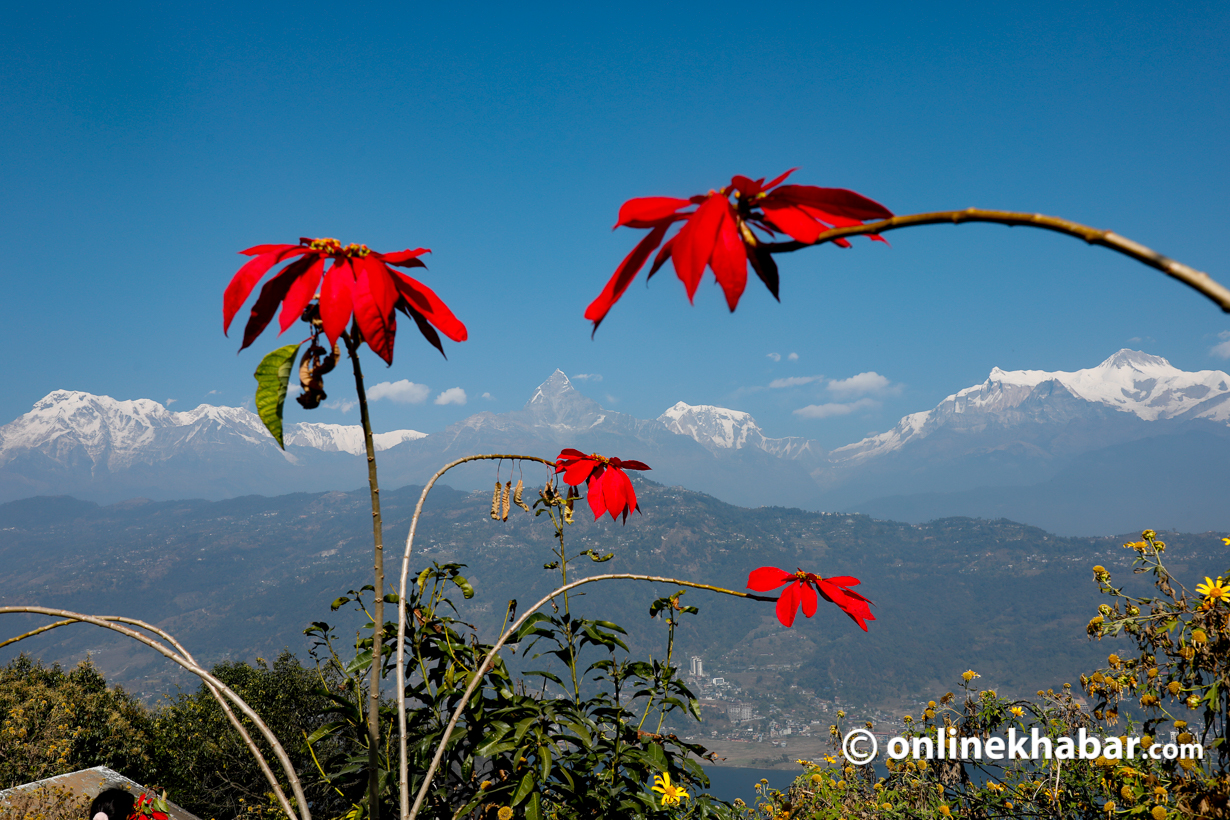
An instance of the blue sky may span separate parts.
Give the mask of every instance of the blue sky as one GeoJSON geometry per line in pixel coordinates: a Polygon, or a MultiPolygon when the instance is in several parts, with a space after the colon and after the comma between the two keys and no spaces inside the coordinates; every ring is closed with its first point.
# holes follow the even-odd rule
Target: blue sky
{"type": "MultiPolygon", "coordinates": [[[[891,247],[860,240],[848,251],[825,245],[781,258],[781,305],[753,279],[733,316],[709,277],[691,307],[671,270],[633,286],[593,339],[581,314],[641,232],[610,229],[621,202],[633,196],[686,196],[724,185],[734,173],[768,177],[797,165],[796,182],[855,189],[902,213],[978,206],[1053,214],[1117,231],[1230,283],[1225,227],[1230,220],[1230,9],[1224,4],[745,4],[490,5],[404,4],[44,4],[7,7],[8,46],[0,55],[0,93],[5,303],[11,334],[0,422],[12,420],[53,389],[175,401],[172,408],[249,402],[260,355],[299,336],[268,333],[243,354],[221,331],[221,294],[247,246],[327,235],[385,250],[431,247],[423,278],[469,326],[470,341],[446,346],[447,362],[405,326],[391,368],[367,357],[368,384],[406,380],[427,389],[390,390],[372,406],[376,428],[438,430],[478,410],[515,410],[557,366],[606,407],[651,418],[679,400],[751,411],[768,435],[809,435],[830,447],[854,441],[985,377],[992,367],[1072,370],[1095,365],[1121,347],[1145,349],[1189,370],[1225,368],[1230,319],[1201,296],[1123,257],[1045,232],[994,226],[927,227],[890,234],[891,247]],[[844,414],[794,412],[810,405],[856,405],[844,414]]],[[[288,407],[288,420],[356,423],[356,411],[288,407]]],[[[346,379],[333,376],[329,400],[350,398],[346,379]]]]}

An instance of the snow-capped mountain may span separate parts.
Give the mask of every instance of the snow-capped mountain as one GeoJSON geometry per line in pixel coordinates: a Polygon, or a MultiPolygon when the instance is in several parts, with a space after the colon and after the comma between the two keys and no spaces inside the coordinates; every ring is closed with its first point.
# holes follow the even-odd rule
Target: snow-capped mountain
{"type": "Polygon", "coordinates": [[[1230,376],[1221,371],[1186,372],[1174,367],[1164,358],[1123,348],[1094,368],[1071,372],[1026,370],[1006,371],[994,367],[986,381],[949,396],[933,410],[907,415],[892,430],[834,450],[830,457],[835,464],[850,464],[886,455],[943,430],[975,435],[990,431],[1051,424],[1067,425],[1083,416],[1107,410],[1130,415],[1147,422],[1203,420],[1230,425],[1230,376]]]}
{"type": "MultiPolygon", "coordinates": [[[[223,441],[240,442],[262,449],[276,445],[258,416],[245,408],[205,405],[179,413],[149,399],[124,401],[77,391],[57,390],[35,403],[30,412],[0,428],[0,466],[28,451],[36,450],[56,461],[88,460],[95,468],[114,472],[139,462],[158,462],[187,447],[215,446],[223,441]]],[[[362,427],[331,424],[287,424],[285,439],[286,445],[358,455],[364,451],[362,427]]],[[[426,435],[411,429],[374,435],[378,451],[426,435]]]]}
{"type": "MultiPolygon", "coordinates": [[[[344,452],[354,455],[365,454],[365,444],[361,425],[343,425],[324,423],[293,423],[288,425],[284,440],[287,446],[307,447],[326,452],[344,452]]],[[[385,450],[408,441],[413,441],[424,437],[428,434],[412,430],[400,430],[386,433],[373,432],[373,442],[377,451],[385,450]]]]}
{"type": "MultiPolygon", "coordinates": [[[[377,435],[381,484],[387,488],[422,483],[447,462],[473,453],[521,453],[551,460],[564,446],[643,461],[653,468],[644,478],[694,489],[743,506],[771,505],[866,512],[880,517],[919,522],[953,514],[1011,518],[1066,533],[1124,532],[1143,527],[1230,528],[1230,508],[1222,497],[1230,482],[1230,376],[1220,371],[1183,372],[1160,357],[1123,349],[1096,367],[1070,372],[993,369],[984,383],[959,390],[931,410],[906,415],[892,430],[825,453],[810,439],[769,437],[746,411],[678,402],[654,420],[608,410],[579,392],[559,369],[535,389],[522,409],[506,413],[479,412],[431,435],[405,430],[377,435]]],[[[287,424],[287,451],[279,450],[255,414],[241,408],[208,406],[178,413],[150,400],[123,401],[78,392],[55,391],[0,431],[0,502],[36,495],[69,494],[93,501],[117,501],[138,496],[160,499],[351,489],[364,482],[360,428],[328,424],[287,424]]],[[[476,462],[449,473],[446,482],[460,489],[488,489],[494,472],[490,462],[476,462]]]]}
{"type": "Polygon", "coordinates": [[[766,437],[751,415],[745,412],[708,405],[689,405],[680,401],[660,415],[657,420],[672,432],[690,437],[711,451],[738,449],[753,447],[786,459],[819,458],[824,454],[816,441],[799,437],[773,438],[766,437]]]}

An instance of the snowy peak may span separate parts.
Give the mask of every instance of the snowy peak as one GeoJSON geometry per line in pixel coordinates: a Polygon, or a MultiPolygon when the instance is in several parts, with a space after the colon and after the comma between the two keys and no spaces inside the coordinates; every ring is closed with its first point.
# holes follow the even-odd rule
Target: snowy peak
{"type": "Polygon", "coordinates": [[[746,412],[706,405],[693,406],[679,401],[656,419],[674,433],[690,437],[711,451],[738,450],[747,447],[757,448],[779,457],[790,459],[817,458],[822,454],[817,444],[810,440],[797,437],[774,439],[766,437],[751,415],[746,412]]]}
{"type": "MultiPolygon", "coordinates": [[[[288,431],[284,439],[286,446],[308,447],[327,452],[345,452],[355,455],[363,455],[366,449],[362,428],[358,425],[343,425],[323,423],[299,423],[288,425],[288,431]]],[[[426,437],[425,433],[412,430],[400,430],[387,433],[373,433],[373,441],[376,451],[382,451],[408,441],[413,441],[426,437]]]]}
{"type": "Polygon", "coordinates": [[[1187,372],[1174,367],[1165,358],[1123,348],[1096,367],[1071,372],[1009,371],[994,368],[985,384],[963,390],[950,399],[976,406],[1000,405],[1015,406],[1031,394],[1032,390],[1049,381],[1053,381],[1078,398],[1130,413],[1149,421],[1187,416],[1226,420],[1216,409],[1230,392],[1230,376],[1220,371],[1187,372]]]}
{"type": "Polygon", "coordinates": [[[548,379],[539,386],[524,408],[529,414],[534,425],[561,428],[585,428],[601,422],[605,416],[600,404],[578,393],[562,370],[556,369],[548,379]]]}
{"type": "Polygon", "coordinates": [[[680,401],[659,416],[658,420],[673,432],[690,437],[710,449],[741,449],[747,445],[758,446],[765,437],[753,418],[748,413],[709,405],[692,406],[680,401]]]}
{"type": "MultiPolygon", "coordinates": [[[[146,399],[124,401],[77,391],[56,390],[34,404],[31,412],[0,428],[0,465],[25,452],[37,451],[57,462],[80,461],[112,470],[140,462],[149,463],[164,460],[175,451],[187,447],[206,448],[227,440],[244,447],[266,448],[276,446],[258,416],[245,408],[205,405],[177,413],[154,401],[146,399]]],[[[361,427],[330,424],[288,424],[286,444],[324,450],[361,454],[364,449],[361,427]]],[[[384,449],[425,435],[409,429],[375,435],[377,449],[384,449]]]]}
{"type": "Polygon", "coordinates": [[[979,433],[990,427],[1006,428],[1025,423],[1069,423],[1077,414],[1087,416],[1106,410],[1129,414],[1148,422],[1201,419],[1230,425],[1230,374],[1210,370],[1189,372],[1178,369],[1162,357],[1123,348],[1095,367],[1076,371],[1005,370],[993,367],[986,381],[949,396],[934,409],[904,417],[894,429],[833,451],[833,461],[851,463],[898,450],[910,441],[924,438],[941,429],[979,433]]]}

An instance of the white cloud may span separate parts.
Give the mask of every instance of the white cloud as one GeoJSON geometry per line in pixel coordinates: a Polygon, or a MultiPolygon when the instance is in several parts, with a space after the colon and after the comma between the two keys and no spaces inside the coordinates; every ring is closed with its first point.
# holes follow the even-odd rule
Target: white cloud
{"type": "Polygon", "coordinates": [[[481,399],[482,398],[489,401],[493,401],[495,399],[490,392],[485,392],[481,395],[481,399]]]}
{"type": "Polygon", "coordinates": [[[901,385],[894,385],[885,377],[873,371],[868,371],[843,380],[829,380],[827,388],[830,392],[842,398],[851,398],[862,395],[895,395],[901,392],[901,385]]]}
{"type": "Polygon", "coordinates": [[[775,362],[780,362],[782,358],[780,354],[775,352],[770,352],[772,353],[768,353],[766,357],[770,359],[775,362]]]}
{"type": "Polygon", "coordinates": [[[787,357],[789,361],[796,361],[799,359],[799,355],[795,352],[791,352],[787,357]]]}
{"type": "Polygon", "coordinates": [[[794,410],[793,413],[803,418],[814,419],[821,419],[836,416],[847,415],[859,410],[878,408],[881,404],[872,398],[862,398],[850,403],[830,403],[815,405],[810,405],[794,410]]]}
{"type": "Polygon", "coordinates": [[[220,391],[216,390],[212,390],[207,393],[207,395],[215,395],[220,394],[220,391]]]}
{"type": "Polygon", "coordinates": [[[417,384],[404,379],[394,382],[382,382],[374,385],[367,390],[367,398],[372,401],[386,399],[398,403],[418,404],[423,402],[429,397],[430,391],[426,385],[417,384]]]}
{"type": "Polygon", "coordinates": [[[823,375],[815,375],[813,376],[807,376],[789,377],[776,379],[770,382],[769,388],[776,389],[800,386],[824,379],[823,375]]]}
{"type": "Polygon", "coordinates": [[[339,400],[321,405],[327,409],[338,410],[344,414],[355,408],[358,404],[357,400],[339,400]]]}
{"type": "Polygon", "coordinates": [[[577,374],[571,378],[581,381],[589,381],[600,382],[604,379],[601,374],[577,374]]]}
{"type": "Polygon", "coordinates": [[[165,402],[165,406],[168,407],[179,400],[172,398],[168,398],[165,402]]]}
{"type": "Polygon", "coordinates": [[[1210,354],[1224,359],[1230,359],[1230,331],[1223,331],[1218,334],[1218,338],[1224,340],[1210,349],[1210,354]]]}
{"type": "Polygon", "coordinates": [[[434,404],[439,405],[446,405],[450,404],[465,405],[467,401],[467,397],[465,391],[460,387],[455,387],[444,390],[434,399],[434,404]]]}

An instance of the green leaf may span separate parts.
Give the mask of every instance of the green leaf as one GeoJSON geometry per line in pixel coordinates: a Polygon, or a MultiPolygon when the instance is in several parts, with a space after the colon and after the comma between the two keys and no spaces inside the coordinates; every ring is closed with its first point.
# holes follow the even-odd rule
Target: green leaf
{"type": "Polygon", "coordinates": [[[277,348],[265,356],[254,373],[258,386],[255,397],[256,410],[262,421],[277,442],[280,448],[285,449],[283,439],[283,408],[288,388],[289,379],[297,352],[302,343],[277,348]]]}
{"type": "Polygon", "coordinates": [[[536,791],[531,797],[526,807],[525,812],[526,820],[541,820],[541,797],[536,791]]]}
{"type": "Polygon", "coordinates": [[[454,583],[462,590],[465,599],[471,599],[475,593],[473,587],[464,576],[456,575],[453,579],[454,583]]]}
{"type": "Polygon", "coordinates": [[[529,795],[533,789],[535,779],[533,769],[525,773],[510,803],[515,806],[520,804],[529,795]]]}

